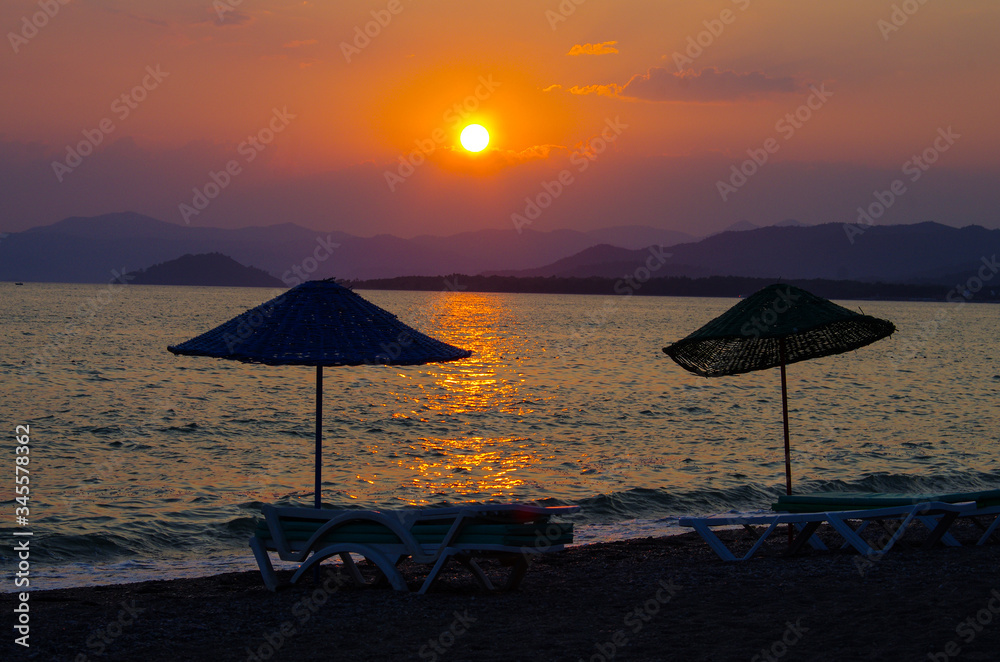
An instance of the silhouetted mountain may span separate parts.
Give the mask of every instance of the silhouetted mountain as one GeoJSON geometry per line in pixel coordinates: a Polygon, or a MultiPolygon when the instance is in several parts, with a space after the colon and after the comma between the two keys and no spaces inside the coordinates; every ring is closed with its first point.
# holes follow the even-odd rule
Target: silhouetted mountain
{"type": "MultiPolygon", "coordinates": [[[[979,226],[959,228],[929,222],[912,225],[872,226],[849,238],[842,223],[807,226],[770,227],[723,233],[692,243],[669,247],[670,259],[653,275],[698,277],[714,275],[778,279],[800,279],[817,278],[874,282],[955,284],[974,276],[984,264],[991,278],[996,275],[990,268],[992,257],[1000,252],[1000,230],[988,230],[979,226]],[[966,276],[956,282],[956,274],[966,276]]],[[[644,265],[650,256],[649,250],[627,251],[596,247],[540,268],[522,271],[506,270],[504,276],[623,276],[644,265]]]]}
{"type": "Polygon", "coordinates": [[[587,232],[572,230],[539,231],[483,230],[442,237],[423,235],[408,239],[387,235],[360,238],[343,232],[318,232],[290,223],[279,225],[233,229],[195,227],[173,224],[130,212],[91,217],[72,217],[48,226],[10,234],[0,244],[0,279],[59,282],[107,282],[113,278],[112,271],[134,271],[141,267],[170,260],[182,255],[221,252],[244,264],[254,264],[282,280],[287,286],[314,277],[371,278],[442,272],[480,272],[484,270],[533,268],[548,264],[604,241],[632,249],[650,243],[667,243],[691,239],[690,235],[642,226],[600,229],[587,232]]]}
{"type": "Polygon", "coordinates": [[[654,245],[669,246],[696,241],[700,238],[683,232],[645,226],[621,226],[588,231],[584,233],[592,240],[592,244],[604,244],[627,249],[639,249],[654,245]]]}
{"type": "Polygon", "coordinates": [[[486,272],[482,275],[529,277],[581,278],[617,278],[630,274],[639,267],[646,267],[655,277],[682,276],[692,277],[713,275],[710,271],[688,266],[679,266],[672,263],[671,249],[657,246],[638,250],[631,250],[603,244],[588,248],[574,255],[538,269],[486,272]]]}
{"type": "Polygon", "coordinates": [[[759,226],[746,220],[742,220],[732,224],[726,228],[723,232],[737,232],[757,229],[762,226],[759,226]]]}
{"type": "Polygon", "coordinates": [[[242,265],[231,258],[220,253],[194,255],[188,254],[176,259],[149,267],[133,275],[129,282],[135,284],[197,286],[258,287],[284,287],[283,282],[262,270],[255,267],[242,265]]]}

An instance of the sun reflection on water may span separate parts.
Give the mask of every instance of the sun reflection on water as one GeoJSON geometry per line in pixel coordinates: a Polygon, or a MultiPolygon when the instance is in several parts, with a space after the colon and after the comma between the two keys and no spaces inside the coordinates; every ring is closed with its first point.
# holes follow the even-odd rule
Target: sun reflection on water
{"type": "Polygon", "coordinates": [[[426,438],[418,441],[417,456],[401,459],[397,466],[410,477],[411,486],[418,492],[432,498],[448,495],[472,495],[503,498],[527,483],[517,472],[536,464],[540,457],[527,440],[513,438],[465,437],[458,439],[426,438]]]}
{"type": "MultiPolygon", "coordinates": [[[[509,414],[517,418],[535,411],[522,393],[525,376],[517,369],[527,337],[517,331],[521,323],[518,314],[510,308],[509,297],[478,293],[434,297],[423,306],[419,320],[400,316],[426,333],[473,352],[470,358],[448,363],[423,366],[402,377],[402,387],[389,394],[396,399],[398,409],[392,418],[411,418],[424,423],[451,420],[456,416],[509,414]]],[[[424,503],[463,496],[476,499],[508,497],[529,483],[522,474],[542,461],[538,451],[546,445],[527,438],[483,435],[484,430],[468,425],[464,435],[451,437],[423,436],[412,442],[404,456],[396,458],[391,470],[407,489],[409,503],[424,503]]]]}

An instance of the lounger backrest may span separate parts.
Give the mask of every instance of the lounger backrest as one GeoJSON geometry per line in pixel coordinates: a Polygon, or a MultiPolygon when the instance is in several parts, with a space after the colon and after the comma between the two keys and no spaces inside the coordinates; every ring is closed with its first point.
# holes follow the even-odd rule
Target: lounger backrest
{"type": "MultiPolygon", "coordinates": [[[[573,523],[550,523],[546,517],[535,522],[521,523],[497,522],[484,518],[474,518],[464,523],[453,544],[482,544],[518,547],[535,545],[540,539],[549,545],[571,544],[573,537],[573,523]]],[[[321,536],[318,542],[325,544],[345,542],[379,545],[403,544],[402,540],[392,531],[378,523],[358,521],[345,523],[321,536]]],[[[324,522],[313,519],[301,519],[281,517],[281,525],[286,541],[294,548],[309,541],[324,522]]],[[[454,520],[417,521],[410,529],[412,536],[420,545],[435,545],[441,543],[452,527],[454,520]]],[[[266,522],[259,521],[254,536],[266,541],[272,537],[266,522]]]]}

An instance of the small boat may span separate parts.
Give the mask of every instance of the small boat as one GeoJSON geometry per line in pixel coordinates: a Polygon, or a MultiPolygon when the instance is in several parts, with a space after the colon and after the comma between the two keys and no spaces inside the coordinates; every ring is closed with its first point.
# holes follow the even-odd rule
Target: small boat
{"type": "Polygon", "coordinates": [[[25,284],[22,282],[15,282],[15,285],[18,286],[22,286],[25,284]]]}

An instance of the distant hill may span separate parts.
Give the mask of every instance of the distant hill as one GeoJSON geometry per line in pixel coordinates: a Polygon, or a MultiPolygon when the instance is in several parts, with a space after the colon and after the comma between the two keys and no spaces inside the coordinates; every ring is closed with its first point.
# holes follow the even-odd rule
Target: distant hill
{"type": "MultiPolygon", "coordinates": [[[[363,238],[342,232],[319,232],[290,223],[233,229],[184,226],[128,212],[92,217],[74,217],[46,226],[7,235],[0,244],[0,281],[109,282],[114,273],[165,262],[187,254],[222,253],[242,264],[253,264],[290,286],[307,279],[334,278],[360,280],[454,273],[536,277],[588,277],[619,278],[649,264],[652,249],[671,256],[656,263],[652,277],[705,277],[714,275],[772,279],[823,279],[873,282],[955,284],[973,276],[985,260],[1000,252],[1000,231],[971,226],[961,228],[929,222],[910,225],[876,225],[848,235],[841,223],[805,226],[789,219],[772,226],[725,232],[699,239],[661,228],[633,225],[590,230],[516,231],[512,228],[475,230],[447,236],[421,235],[406,239],[386,234],[363,238]]],[[[1000,289],[1000,276],[992,286],[1000,289]]]]}
{"type": "MultiPolygon", "coordinates": [[[[711,275],[779,279],[821,279],[900,283],[954,285],[976,275],[983,262],[1000,253],[1000,230],[989,230],[977,225],[959,228],[928,222],[911,225],[872,226],[849,239],[842,224],[834,223],[815,226],[787,225],[724,232],[699,241],[669,247],[670,258],[655,270],[654,277],[683,276],[695,278],[711,275]]],[[[596,246],[545,266],[529,270],[506,270],[497,275],[532,277],[621,277],[644,265],[650,256],[650,249],[626,250],[605,246],[596,246]]],[[[1000,290],[999,275],[992,287],[1000,290]]]]}
{"type": "Polygon", "coordinates": [[[684,233],[640,225],[610,227],[588,231],[566,230],[538,231],[526,229],[519,234],[512,228],[470,231],[442,237],[427,235],[405,238],[388,235],[361,237],[342,232],[317,231],[291,223],[234,229],[198,227],[169,223],[129,211],[93,217],[71,217],[50,225],[8,235],[0,243],[0,281],[83,282],[109,282],[113,271],[132,271],[186,254],[223,253],[243,264],[253,264],[291,285],[305,278],[376,278],[451,272],[477,273],[488,270],[529,269],[549,264],[602,242],[633,250],[651,244],[667,245],[696,239],[684,233]]]}
{"type": "MultiPolygon", "coordinates": [[[[639,266],[645,264],[645,260],[650,256],[650,248],[633,250],[603,244],[586,249],[576,254],[541,268],[526,270],[511,270],[491,272],[484,272],[484,276],[511,276],[527,278],[538,277],[577,278],[618,278],[633,271],[639,266]]],[[[711,271],[688,266],[674,266],[667,257],[667,262],[655,265],[655,276],[660,277],[676,276],[703,277],[714,275],[711,271]]],[[[670,255],[672,249],[655,250],[656,255],[670,255]]]]}
{"type": "Polygon", "coordinates": [[[728,226],[723,232],[735,232],[759,229],[760,226],[746,220],[741,220],[728,226]]]}
{"type": "Polygon", "coordinates": [[[173,260],[155,265],[134,274],[134,278],[128,281],[132,284],[196,286],[249,287],[284,287],[282,281],[260,269],[240,264],[231,258],[220,253],[197,254],[187,254],[173,260]]]}

